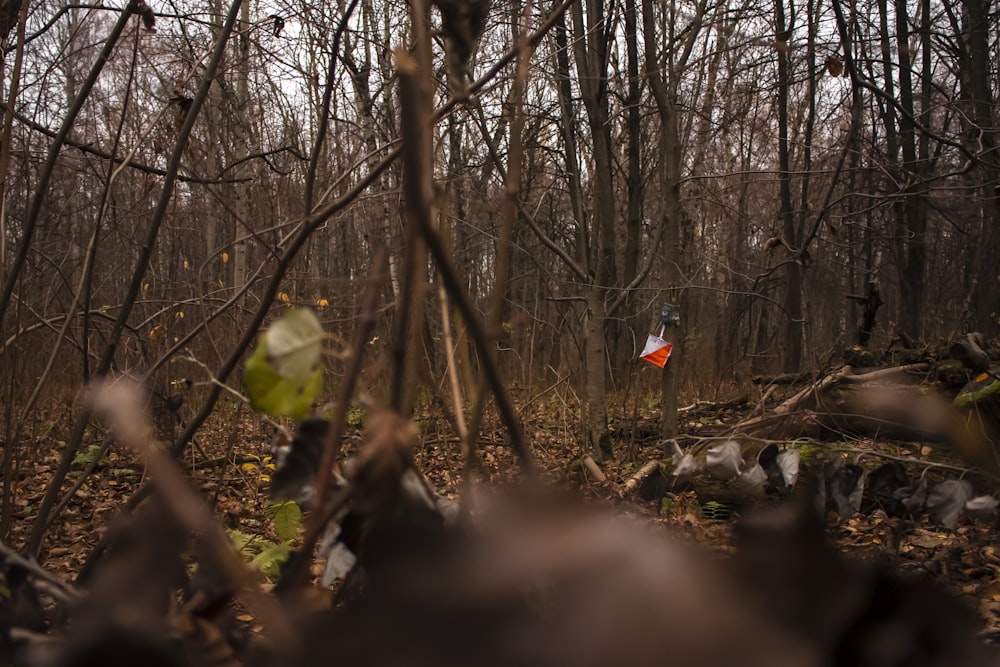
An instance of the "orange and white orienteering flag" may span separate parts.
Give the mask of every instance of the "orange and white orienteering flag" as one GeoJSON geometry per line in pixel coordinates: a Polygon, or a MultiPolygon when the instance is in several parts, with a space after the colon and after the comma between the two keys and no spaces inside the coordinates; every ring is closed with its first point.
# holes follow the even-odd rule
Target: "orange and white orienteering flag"
{"type": "Polygon", "coordinates": [[[640,356],[640,358],[660,367],[663,368],[667,362],[672,352],[673,344],[661,338],[664,330],[662,327],[659,335],[649,334],[644,348],[640,356]]]}

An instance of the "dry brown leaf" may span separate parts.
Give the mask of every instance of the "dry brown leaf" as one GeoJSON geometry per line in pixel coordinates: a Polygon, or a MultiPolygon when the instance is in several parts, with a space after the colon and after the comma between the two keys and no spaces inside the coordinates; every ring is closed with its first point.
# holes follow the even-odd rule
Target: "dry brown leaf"
{"type": "Polygon", "coordinates": [[[826,58],[825,65],[829,74],[834,77],[838,77],[842,75],[844,71],[844,63],[840,56],[836,54],[831,54],[826,58]]]}

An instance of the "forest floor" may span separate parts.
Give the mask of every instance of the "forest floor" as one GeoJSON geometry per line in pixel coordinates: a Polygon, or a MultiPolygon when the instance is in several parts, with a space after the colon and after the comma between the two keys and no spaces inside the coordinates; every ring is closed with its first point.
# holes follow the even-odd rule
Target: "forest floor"
{"type": "MultiPolygon", "coordinates": [[[[732,526],[751,507],[739,507],[724,519],[704,510],[712,499],[694,490],[646,502],[625,491],[626,481],[647,461],[664,458],[653,417],[636,416],[613,424],[618,459],[600,463],[607,481],[596,482],[580,463],[581,453],[573,443],[573,418],[569,409],[549,406],[522,415],[525,431],[540,469],[554,487],[657,524],[686,539],[720,552],[731,550],[732,526]]],[[[934,525],[929,517],[902,519],[878,509],[846,519],[828,514],[829,535],[849,558],[889,560],[901,574],[942,583],[982,617],[984,638],[1000,643],[1000,547],[996,527],[962,519],[953,531],[934,525]]],[[[272,429],[247,411],[229,407],[218,412],[200,433],[197,447],[190,447],[184,462],[187,472],[214,507],[225,528],[274,540],[274,530],[267,513],[272,429]]],[[[66,582],[72,581],[123,504],[144,481],[143,471],[130,453],[113,444],[105,449],[95,439],[78,457],[68,484],[80,482],[48,534],[41,565],[66,582]],[[95,469],[81,481],[81,476],[89,466],[95,469]]],[[[423,436],[416,463],[441,495],[455,498],[462,483],[462,458],[459,442],[447,420],[426,418],[418,421],[423,436]]],[[[12,546],[19,547],[25,540],[49,479],[61,455],[51,433],[38,434],[31,458],[23,463],[16,499],[18,517],[13,526],[12,546]]],[[[920,443],[856,440],[844,444],[850,453],[838,450],[837,442],[822,446],[818,457],[877,458],[881,453],[928,461],[928,467],[916,474],[937,474],[935,465],[949,456],[920,443]]],[[[484,429],[480,450],[481,478],[500,484],[517,476],[517,466],[498,423],[484,429]]],[[[686,412],[681,431],[701,438],[717,433],[746,416],[736,409],[718,411],[708,407],[686,412]]],[[[349,433],[345,447],[348,452],[361,441],[357,427],[349,433]]],[[[980,493],[996,491],[977,481],[980,493]]]]}

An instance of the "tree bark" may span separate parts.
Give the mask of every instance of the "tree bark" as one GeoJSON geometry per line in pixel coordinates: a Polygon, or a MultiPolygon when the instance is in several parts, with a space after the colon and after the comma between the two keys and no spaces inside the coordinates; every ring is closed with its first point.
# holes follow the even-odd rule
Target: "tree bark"
{"type": "Polygon", "coordinates": [[[962,0],[962,53],[964,57],[962,82],[964,100],[969,110],[965,117],[972,140],[970,148],[979,155],[973,172],[977,177],[981,200],[982,221],[973,266],[975,281],[968,317],[972,327],[989,337],[1000,334],[1000,318],[997,313],[997,305],[1000,301],[1000,235],[1000,158],[997,154],[1000,140],[990,73],[996,70],[991,66],[990,45],[990,20],[992,3],[988,0],[962,0]]]}
{"type": "Polygon", "coordinates": [[[683,266],[682,231],[686,218],[680,193],[682,149],[679,138],[677,104],[677,88],[679,80],[675,70],[686,62],[698,32],[705,5],[700,3],[684,42],[672,45],[679,53],[675,60],[664,63],[656,47],[661,40],[657,35],[653,0],[642,0],[642,5],[646,76],[655,102],[660,122],[659,135],[659,181],[661,201],[659,224],[664,227],[663,274],[669,297],[672,303],[680,306],[682,316],[679,325],[671,328],[671,336],[674,346],[671,357],[664,368],[661,383],[661,431],[664,438],[673,438],[677,432],[678,381],[684,352],[685,320],[683,316],[686,298],[679,290],[683,266]],[[671,78],[668,82],[662,73],[665,67],[671,78]]]}
{"type": "MultiPolygon", "coordinates": [[[[628,39],[626,46],[628,87],[627,98],[626,135],[627,139],[626,174],[627,201],[625,219],[625,238],[622,268],[622,284],[630,284],[638,273],[640,261],[640,240],[642,229],[642,204],[645,194],[644,182],[641,164],[641,150],[643,143],[640,118],[641,88],[637,39],[628,39]]],[[[614,353],[614,374],[617,382],[628,373],[634,358],[636,344],[641,346],[642,334],[632,297],[627,293],[621,307],[621,315],[616,320],[616,331],[614,353]]],[[[625,29],[627,35],[637,35],[637,15],[636,0],[625,0],[625,29]]]]}
{"type": "Polygon", "coordinates": [[[785,344],[782,356],[782,368],[787,374],[801,369],[803,347],[802,302],[802,267],[794,253],[800,253],[800,235],[796,225],[792,205],[789,136],[789,93],[791,85],[790,58],[792,29],[786,22],[783,0],[775,0],[775,39],[778,67],[778,124],[779,218],[785,245],[792,255],[786,266],[786,277],[784,303],[784,340],[785,344]]]}
{"type": "Polygon", "coordinates": [[[612,145],[610,131],[607,75],[610,28],[604,0],[586,0],[586,12],[578,2],[571,9],[575,34],[573,51],[577,70],[581,96],[587,115],[592,144],[591,245],[586,250],[593,266],[586,289],[585,366],[585,396],[584,441],[592,453],[601,459],[613,456],[610,435],[607,428],[606,396],[608,367],[606,346],[607,318],[605,299],[608,290],[616,285],[616,242],[612,145]]]}
{"type": "Polygon", "coordinates": [[[586,299],[586,311],[584,325],[585,355],[585,386],[582,424],[585,448],[600,461],[614,456],[611,438],[608,429],[605,372],[606,349],[604,335],[606,316],[604,297],[604,291],[601,287],[594,285],[587,290],[586,299]]]}

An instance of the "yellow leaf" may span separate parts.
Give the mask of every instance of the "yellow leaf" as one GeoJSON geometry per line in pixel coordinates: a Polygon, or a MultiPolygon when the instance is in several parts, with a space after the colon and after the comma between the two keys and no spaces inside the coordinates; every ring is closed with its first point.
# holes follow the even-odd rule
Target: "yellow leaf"
{"type": "Polygon", "coordinates": [[[261,474],[260,477],[261,482],[266,483],[270,483],[271,479],[270,475],[266,474],[261,474]]]}
{"type": "Polygon", "coordinates": [[[222,252],[221,255],[221,259],[224,264],[229,262],[229,254],[226,252],[222,252]]]}
{"type": "Polygon", "coordinates": [[[182,311],[177,311],[175,314],[175,318],[178,319],[183,319],[184,317],[184,312],[182,311]]]}
{"type": "Polygon", "coordinates": [[[328,300],[324,298],[321,298],[316,301],[316,305],[321,308],[329,306],[329,304],[328,300]]]}
{"type": "Polygon", "coordinates": [[[256,464],[251,462],[246,462],[248,463],[243,463],[241,466],[242,470],[247,471],[252,471],[257,469],[257,465],[256,464]]]}
{"type": "Polygon", "coordinates": [[[147,282],[148,283],[144,283],[142,289],[144,292],[149,290],[149,283],[147,282]]]}
{"type": "Polygon", "coordinates": [[[183,267],[184,269],[188,269],[189,267],[189,263],[185,258],[183,261],[183,267]]]}
{"type": "Polygon", "coordinates": [[[975,382],[982,382],[986,380],[989,376],[989,374],[987,373],[981,373],[975,378],[975,382]]]}
{"type": "Polygon", "coordinates": [[[287,303],[291,300],[288,294],[284,292],[279,292],[277,296],[279,300],[285,303],[287,303]]]}

